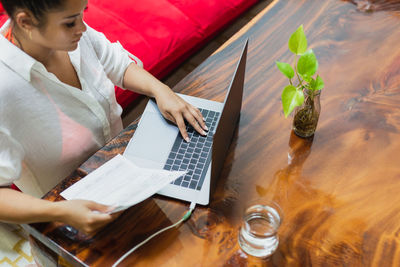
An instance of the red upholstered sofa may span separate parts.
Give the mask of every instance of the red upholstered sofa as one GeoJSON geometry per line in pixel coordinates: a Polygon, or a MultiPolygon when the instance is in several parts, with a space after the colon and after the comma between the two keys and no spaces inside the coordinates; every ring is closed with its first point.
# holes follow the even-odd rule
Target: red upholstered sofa
{"type": "MultiPolygon", "coordinates": [[[[89,0],[88,7],[84,20],[93,28],[104,33],[112,41],[118,41],[130,52],[140,58],[144,65],[144,68],[157,77],[161,79],[185,59],[208,41],[220,30],[259,0],[140,0],[121,0],[117,1],[89,0]]],[[[133,93],[116,88],[117,101],[124,108],[138,96],[133,93]]],[[[6,18],[0,15],[0,23],[4,22],[6,18]]]]}

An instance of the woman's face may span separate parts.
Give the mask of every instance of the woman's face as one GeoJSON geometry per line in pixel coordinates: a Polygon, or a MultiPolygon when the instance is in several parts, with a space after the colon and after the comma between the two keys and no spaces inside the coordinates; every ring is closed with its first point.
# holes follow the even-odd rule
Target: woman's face
{"type": "Polygon", "coordinates": [[[83,13],[87,5],[87,0],[65,0],[64,8],[59,11],[51,11],[46,14],[45,23],[41,28],[35,27],[32,31],[32,41],[46,48],[54,50],[71,51],[75,50],[84,31],[86,31],[86,27],[83,21],[83,13]]]}

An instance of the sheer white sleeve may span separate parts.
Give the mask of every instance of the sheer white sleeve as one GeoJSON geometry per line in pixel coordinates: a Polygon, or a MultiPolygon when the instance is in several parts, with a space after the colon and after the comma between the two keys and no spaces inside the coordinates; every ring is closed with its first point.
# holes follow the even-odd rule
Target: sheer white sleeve
{"type": "Polygon", "coordinates": [[[0,186],[6,186],[12,184],[14,180],[16,180],[20,177],[21,169],[21,164],[24,157],[24,152],[22,147],[9,133],[6,129],[0,127],[0,186]]]}
{"type": "Polygon", "coordinates": [[[119,42],[112,43],[106,38],[104,34],[97,31],[87,26],[87,31],[86,33],[93,47],[98,58],[103,66],[106,73],[109,79],[116,85],[122,88],[123,80],[124,75],[126,70],[131,63],[134,63],[142,67],[143,67],[143,63],[137,57],[133,55],[123,48],[119,42]]]}

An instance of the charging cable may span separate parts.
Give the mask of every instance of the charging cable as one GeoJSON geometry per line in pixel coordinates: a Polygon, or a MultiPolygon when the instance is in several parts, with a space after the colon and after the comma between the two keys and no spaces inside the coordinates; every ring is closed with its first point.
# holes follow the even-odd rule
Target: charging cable
{"type": "Polygon", "coordinates": [[[170,229],[178,226],[185,221],[190,217],[192,213],[195,208],[196,204],[196,202],[191,202],[189,209],[181,219],[172,225],[169,226],[164,228],[153,234],[149,237],[137,245],[127,252],[112,265],[112,267],[116,267],[119,264],[127,257],[136,250],[143,245],[156,236],[170,229]]]}

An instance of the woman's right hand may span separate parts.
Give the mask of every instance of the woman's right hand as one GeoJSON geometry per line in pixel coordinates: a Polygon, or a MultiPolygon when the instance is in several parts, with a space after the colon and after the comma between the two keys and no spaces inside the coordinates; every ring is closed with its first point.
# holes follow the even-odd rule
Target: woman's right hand
{"type": "Polygon", "coordinates": [[[58,206],[60,213],[60,221],[61,221],[75,228],[88,234],[92,234],[96,232],[102,228],[109,223],[116,219],[122,212],[111,214],[107,213],[114,209],[114,207],[103,205],[92,201],[84,200],[69,200],[56,202],[54,204],[58,206]]]}

